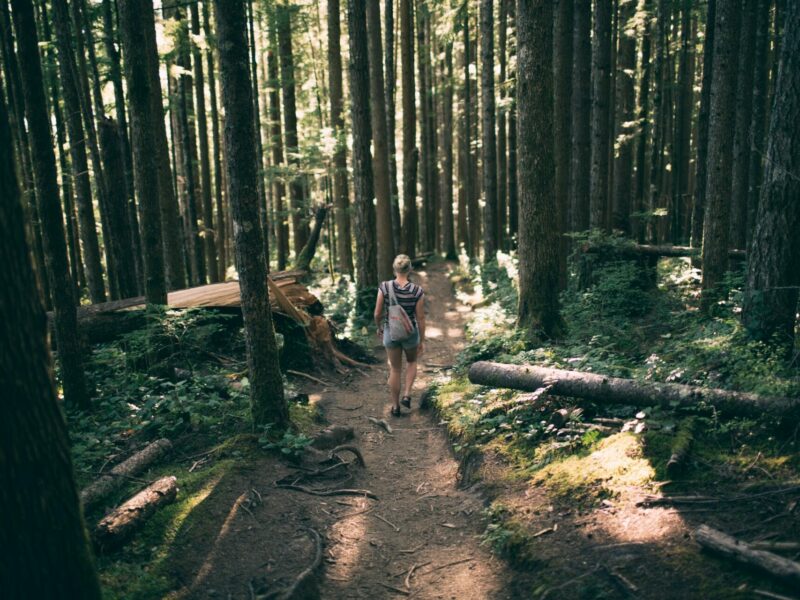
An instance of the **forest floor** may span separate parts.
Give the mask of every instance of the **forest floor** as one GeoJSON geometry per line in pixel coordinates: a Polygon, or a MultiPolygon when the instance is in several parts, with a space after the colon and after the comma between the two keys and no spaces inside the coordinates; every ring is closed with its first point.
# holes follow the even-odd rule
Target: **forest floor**
{"type": "MultiPolygon", "coordinates": [[[[410,411],[395,419],[389,413],[383,348],[376,344],[373,350],[382,363],[343,376],[335,372],[315,373],[320,383],[295,378],[319,418],[303,428],[310,433],[334,424],[350,427],[366,464],[335,470],[331,477],[297,481],[312,489],[350,488],[371,491],[378,499],[361,496],[318,496],[275,486],[302,477],[298,465],[257,448],[250,434],[231,439],[223,452],[186,455],[197,448],[188,447],[178,461],[157,470],[177,474],[183,494],[178,503],[161,511],[124,553],[100,561],[101,575],[111,598],[274,598],[314,561],[313,529],[322,539],[322,563],[299,598],[539,599],[570,598],[716,599],[753,598],[756,589],[786,594],[787,588],[701,551],[690,535],[703,522],[748,540],[773,540],[798,533],[798,493],[758,495],[764,486],[786,487],[795,476],[793,462],[745,450],[720,462],[718,454],[729,450],[698,446],[691,470],[680,481],[668,482],[663,472],[664,453],[669,453],[669,437],[620,431],[541,459],[546,442],[521,451],[509,432],[486,443],[466,442],[465,430],[477,431],[472,411],[492,404],[494,392],[470,385],[450,369],[468,344],[465,331],[475,307],[453,292],[451,263],[434,263],[416,276],[427,292],[428,338],[410,411]],[[639,504],[648,495],[700,495],[731,497],[752,492],[753,499],[710,505],[647,507],[639,504]],[[433,386],[432,410],[420,410],[420,395],[433,386]],[[393,430],[389,433],[368,419],[385,419],[393,430]]],[[[504,422],[495,429],[511,431],[504,422]]]]}

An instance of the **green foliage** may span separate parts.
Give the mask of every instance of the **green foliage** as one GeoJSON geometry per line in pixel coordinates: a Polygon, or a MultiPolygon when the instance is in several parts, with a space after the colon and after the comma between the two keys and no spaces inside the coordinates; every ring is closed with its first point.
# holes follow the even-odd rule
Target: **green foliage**
{"type": "Polygon", "coordinates": [[[517,568],[530,568],[536,566],[537,561],[533,544],[533,539],[522,525],[513,520],[511,511],[500,503],[495,502],[482,512],[488,522],[482,537],[481,545],[489,546],[494,554],[506,559],[517,568]]]}
{"type": "Polygon", "coordinates": [[[280,432],[275,431],[272,424],[268,424],[264,426],[262,434],[259,438],[258,441],[262,448],[266,450],[276,450],[286,457],[291,460],[299,460],[302,456],[306,448],[313,440],[301,432],[297,433],[287,430],[280,432]]]}

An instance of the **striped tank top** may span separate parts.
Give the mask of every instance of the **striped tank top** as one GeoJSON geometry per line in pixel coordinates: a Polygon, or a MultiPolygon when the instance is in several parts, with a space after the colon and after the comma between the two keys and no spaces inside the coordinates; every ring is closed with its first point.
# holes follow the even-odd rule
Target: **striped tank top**
{"type": "Polygon", "coordinates": [[[424,293],[422,289],[419,285],[409,282],[405,286],[401,286],[394,280],[381,282],[379,288],[384,298],[384,325],[387,321],[389,298],[389,285],[393,285],[395,295],[397,302],[405,311],[409,317],[412,323],[416,326],[416,319],[415,315],[417,302],[422,298],[424,293]]]}

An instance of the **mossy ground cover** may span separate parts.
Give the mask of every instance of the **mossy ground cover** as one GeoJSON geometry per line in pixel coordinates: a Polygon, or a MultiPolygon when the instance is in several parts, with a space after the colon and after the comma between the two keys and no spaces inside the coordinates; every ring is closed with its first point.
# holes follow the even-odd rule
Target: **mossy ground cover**
{"type": "MultiPolygon", "coordinates": [[[[636,502],[644,495],[704,495],[725,497],[800,483],[797,419],[788,418],[733,418],[708,406],[680,412],[649,408],[644,415],[634,407],[597,405],[568,398],[546,398],[525,404],[526,394],[471,385],[466,378],[466,367],[476,360],[527,363],[647,380],[703,385],[772,395],[797,396],[800,392],[799,366],[771,346],[747,340],[739,322],[742,277],[734,273],[727,279],[728,294],[709,317],[699,312],[699,276],[686,259],[659,260],[655,286],[642,286],[636,264],[620,260],[598,266],[588,287],[578,288],[575,270],[561,301],[569,330],[564,339],[533,347],[514,328],[516,266],[514,256],[498,254],[498,262],[479,267],[463,259],[451,278],[461,301],[472,306],[468,346],[458,359],[458,368],[433,391],[434,404],[452,436],[455,452],[480,453],[500,460],[478,474],[491,501],[484,542],[522,569],[547,566],[533,597],[546,596],[560,584],[560,576],[577,576],[589,570],[563,567],[584,549],[590,556],[599,538],[612,545],[627,535],[619,526],[622,513],[639,528],[659,530],[661,538],[636,537],[641,559],[649,568],[679,574],[674,597],[719,598],[745,597],[754,586],[769,589],[772,583],[728,562],[701,553],[688,536],[694,526],[704,522],[743,538],[798,539],[800,519],[791,509],[798,496],[775,495],[716,506],[712,509],[637,509],[636,502]],[[668,478],[666,467],[687,418],[695,419],[687,463],[668,478]],[[630,424],[630,431],[586,431],[584,426],[596,417],[615,418],[630,424]],[[564,515],[562,525],[572,533],[541,533],[554,514],[564,515]],[[554,426],[550,417],[561,408],[569,410],[569,422],[554,426]],[[583,521],[592,523],[592,533],[575,533],[583,521]],[[694,579],[695,589],[680,589],[694,579]],[[559,427],[576,433],[560,436],[559,427]]],[[[562,597],[620,597],[620,583],[604,569],[582,579],[562,597]]],[[[641,591],[658,590],[657,585],[646,584],[641,591]]]]}

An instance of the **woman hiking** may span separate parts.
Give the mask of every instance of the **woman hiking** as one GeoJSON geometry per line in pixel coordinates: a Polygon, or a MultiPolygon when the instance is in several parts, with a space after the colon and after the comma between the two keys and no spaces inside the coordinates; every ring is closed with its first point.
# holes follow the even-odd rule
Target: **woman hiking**
{"type": "Polygon", "coordinates": [[[388,383],[390,389],[391,411],[392,416],[400,416],[401,411],[400,405],[411,408],[411,392],[417,372],[417,359],[424,352],[425,326],[424,303],[424,293],[421,287],[407,279],[412,270],[411,259],[406,255],[400,254],[393,261],[394,280],[382,282],[379,287],[374,313],[374,317],[378,335],[386,349],[390,368],[388,383]],[[405,353],[407,364],[403,394],[400,397],[402,360],[405,353]]]}

